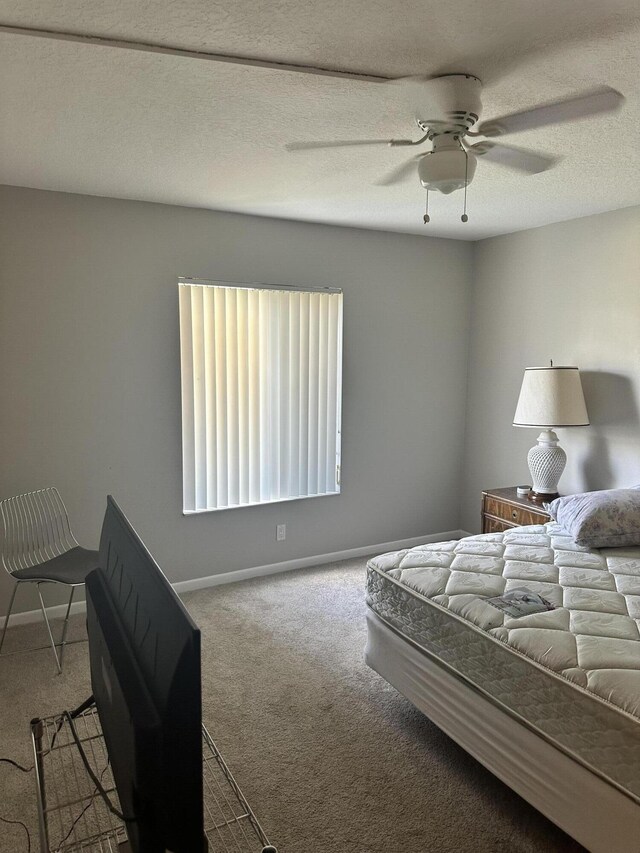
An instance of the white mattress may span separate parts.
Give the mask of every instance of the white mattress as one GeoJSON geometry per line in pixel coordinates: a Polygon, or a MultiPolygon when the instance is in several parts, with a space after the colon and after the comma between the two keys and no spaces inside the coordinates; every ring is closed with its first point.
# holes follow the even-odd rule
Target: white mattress
{"type": "Polygon", "coordinates": [[[378,556],[368,562],[367,601],[372,610],[390,626],[538,734],[640,803],[640,548],[591,551],[575,545],[555,523],[443,542],[378,556]],[[557,606],[555,610],[512,619],[485,601],[517,587],[538,592],[557,606]]]}
{"type": "Polygon", "coordinates": [[[544,740],[437,663],[389,627],[370,610],[367,614],[367,643],[364,660],[447,734],[509,786],[593,853],[629,853],[638,849],[640,834],[640,806],[623,793],[544,740]]]}

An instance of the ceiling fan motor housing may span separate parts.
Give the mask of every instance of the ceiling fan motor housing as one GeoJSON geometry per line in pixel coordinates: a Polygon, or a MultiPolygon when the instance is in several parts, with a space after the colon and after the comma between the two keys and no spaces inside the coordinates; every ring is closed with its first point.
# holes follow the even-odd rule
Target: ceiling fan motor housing
{"type": "Polygon", "coordinates": [[[451,131],[467,132],[478,122],[482,112],[481,93],[482,83],[477,77],[465,74],[452,74],[425,80],[424,103],[416,106],[416,117],[418,125],[426,132],[435,128],[440,132],[451,131]]]}

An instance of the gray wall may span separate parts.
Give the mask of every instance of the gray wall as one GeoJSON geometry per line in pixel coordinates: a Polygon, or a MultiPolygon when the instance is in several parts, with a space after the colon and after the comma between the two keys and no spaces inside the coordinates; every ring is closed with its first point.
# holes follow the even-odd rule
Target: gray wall
{"type": "MultiPolygon", "coordinates": [[[[0,187],[0,433],[1,437],[0,495],[7,496],[55,483],[68,505],[76,534],[83,544],[96,547],[107,492],[114,494],[173,581],[458,528],[463,437],[472,246],[461,242],[278,221],[169,206],[0,187]],[[344,288],[343,490],[341,495],[188,517],[182,517],[177,279],[181,274],[213,279],[307,285],[334,285],[344,288]],[[287,523],[287,541],[275,542],[275,526],[287,523]]],[[[5,604],[11,581],[0,577],[0,608],[5,604]]],[[[19,609],[33,609],[35,600],[24,597],[19,609]]]]}
{"type": "Polygon", "coordinates": [[[462,528],[474,532],[479,530],[481,489],[531,482],[525,455],[537,438],[537,431],[511,427],[524,368],[549,363],[577,365],[581,371],[591,427],[559,430],[559,438],[569,457],[560,485],[563,493],[640,484],[640,208],[635,207],[482,241],[475,246],[464,474],[462,480],[462,528]]]}

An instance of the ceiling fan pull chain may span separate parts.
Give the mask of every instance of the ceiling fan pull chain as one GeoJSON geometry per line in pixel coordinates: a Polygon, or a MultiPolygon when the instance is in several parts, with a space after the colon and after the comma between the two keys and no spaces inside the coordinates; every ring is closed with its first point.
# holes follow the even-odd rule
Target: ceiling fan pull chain
{"type": "Polygon", "coordinates": [[[467,202],[468,171],[468,155],[467,150],[463,148],[465,155],[465,177],[464,194],[463,215],[461,216],[461,220],[464,224],[469,220],[466,212],[467,202]]]}
{"type": "Polygon", "coordinates": [[[426,196],[425,215],[424,214],[423,220],[424,224],[428,224],[430,221],[430,217],[428,212],[429,198],[429,191],[427,188],[426,192],[426,196]]]}

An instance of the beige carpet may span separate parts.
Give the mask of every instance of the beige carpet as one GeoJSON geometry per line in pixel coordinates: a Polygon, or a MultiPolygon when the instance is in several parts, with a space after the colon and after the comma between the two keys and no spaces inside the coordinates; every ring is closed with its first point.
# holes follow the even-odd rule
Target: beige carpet
{"type": "MultiPolygon", "coordinates": [[[[583,850],[461,750],[363,663],[364,629],[364,560],[339,563],[192,593],[184,598],[203,634],[203,718],[272,841],[281,853],[445,853],[449,851],[476,853],[518,853],[583,850]]],[[[63,676],[55,676],[50,650],[0,658],[0,755],[30,763],[28,719],[76,706],[89,692],[86,643],[70,646],[63,676]]],[[[33,778],[0,763],[0,815],[27,821],[32,831],[32,851],[38,850],[33,778]]],[[[0,823],[0,853],[27,851],[23,830],[0,823]]],[[[42,639],[38,625],[11,628],[6,643],[13,648],[42,639]]],[[[72,636],[83,636],[83,617],[74,617],[72,636]]]]}

